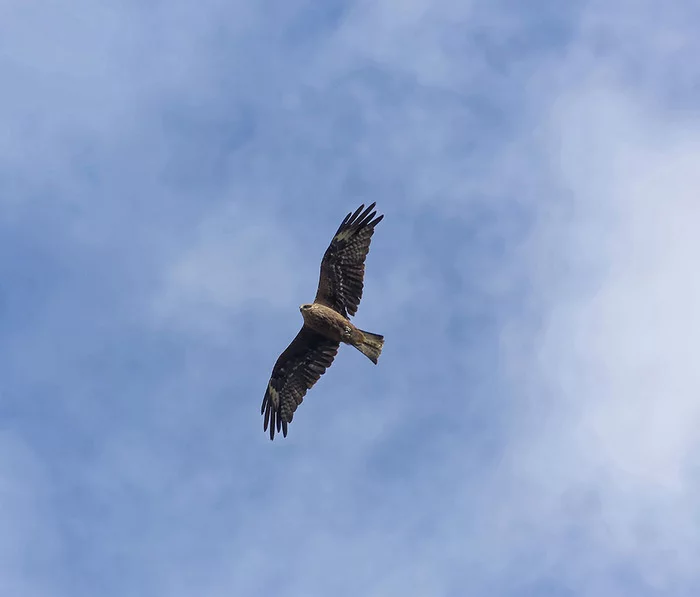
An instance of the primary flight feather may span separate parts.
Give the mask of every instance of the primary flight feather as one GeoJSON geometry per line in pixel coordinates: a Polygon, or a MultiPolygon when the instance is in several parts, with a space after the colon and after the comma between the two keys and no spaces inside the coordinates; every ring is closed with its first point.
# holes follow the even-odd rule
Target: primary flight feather
{"type": "Polygon", "coordinates": [[[275,362],[262,404],[261,413],[264,417],[264,431],[270,430],[270,440],[274,439],[275,432],[282,432],[285,437],[296,410],[306,393],[333,362],[341,342],[356,347],[376,365],[384,343],[383,336],[358,329],[347,319],[356,314],[363,292],[365,263],[374,229],[384,216],[375,217],[375,202],[365,208],[363,204],[353,213],[348,213],[340,225],[322,259],[317,293],[313,303],[299,306],[304,324],[292,342],[275,362]]]}

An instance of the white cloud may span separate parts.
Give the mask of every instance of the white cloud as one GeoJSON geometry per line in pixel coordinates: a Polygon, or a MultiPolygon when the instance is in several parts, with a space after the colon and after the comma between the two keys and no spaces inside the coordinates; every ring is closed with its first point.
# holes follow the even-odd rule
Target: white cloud
{"type": "MultiPolygon", "coordinates": [[[[663,17],[664,35],[657,38],[648,2],[628,27],[629,3],[621,14],[592,3],[570,52],[526,67],[498,42],[502,71],[457,42],[478,31],[500,41],[519,29],[517,14],[460,2],[358,3],[341,26],[308,51],[287,51],[277,34],[285,27],[245,13],[240,22],[221,3],[183,4],[158,12],[113,17],[102,11],[65,14],[56,3],[40,21],[0,19],[17,51],[16,70],[37,68],[39,85],[26,85],[39,109],[20,94],[3,99],[12,123],[0,152],[9,170],[29,170],[54,181],[53,161],[66,168],[65,133],[96,134],[108,145],[132,134],[119,166],[103,156],[123,180],[122,164],[139,170],[136,196],[147,195],[155,226],[136,241],[108,209],[84,238],[112,240],[110,259],[149,253],[166,236],[158,263],[138,271],[140,281],[164,264],[152,306],[164,338],[130,312],[127,336],[84,328],[78,359],[36,359],[46,330],[35,322],[25,352],[33,357],[26,376],[53,382],[62,409],[82,385],[95,393],[84,425],[95,442],[94,456],[66,467],[90,504],[104,506],[109,518],[86,517],[89,541],[75,547],[80,572],[86,552],[107,569],[116,552],[125,559],[120,588],[134,589],[143,578],[156,594],[463,594],[505,594],[549,580],[570,586],[576,595],[615,594],[611,570],[620,563],[664,591],[695,575],[699,535],[684,522],[697,516],[694,448],[698,445],[696,279],[698,124],[663,111],[663,66],[692,43],[680,17],[663,17]],[[375,369],[349,348],[304,402],[287,441],[267,442],[257,418],[262,389],[279,347],[268,341],[281,328],[246,316],[256,304],[301,322],[291,309],[313,295],[326,234],[347,208],[316,210],[311,228],[302,230],[280,206],[297,196],[315,207],[338,198],[353,182],[389,213],[375,238],[358,325],[387,335],[384,361],[375,369]],[[223,156],[224,181],[196,209],[173,202],[158,165],[173,156],[150,116],[184,95],[198,113],[242,97],[261,108],[251,147],[223,156]],[[469,350],[449,336],[460,317],[477,326],[479,312],[497,320],[495,303],[526,282],[533,290],[526,319],[511,322],[501,354],[490,355],[484,329],[467,329],[474,339],[469,350]],[[447,251],[449,273],[428,249],[442,242],[446,215],[453,235],[488,237],[484,252],[447,251]],[[531,243],[506,264],[501,251],[525,214],[539,218],[531,243]],[[34,54],[43,31],[55,47],[53,16],[62,31],[80,19],[73,45],[34,54]],[[509,396],[499,368],[507,358],[514,374],[509,396]],[[98,83],[73,89],[64,82],[82,74],[98,83]],[[638,55],[653,59],[640,78],[638,55]],[[177,226],[161,221],[182,207],[177,226]],[[171,329],[205,333],[172,338],[171,329]],[[22,136],[36,118],[37,136],[22,136]],[[232,344],[211,348],[209,336],[232,344]],[[512,110],[512,127],[498,126],[512,110]],[[536,307],[542,327],[528,318],[536,307]]],[[[31,499],[10,501],[10,536],[31,535],[27,520],[51,518],[32,497],[42,491],[18,469],[34,457],[0,461],[5,487],[31,499]]],[[[1,544],[13,582],[24,583],[25,548],[13,540],[1,544]]],[[[105,268],[115,276],[109,291],[133,292],[119,268],[105,268]]],[[[61,341],[72,341],[72,320],[61,322],[61,341]]],[[[64,302],[79,305],[85,295],[78,287],[64,302]]],[[[43,315],[58,320],[66,313],[54,304],[43,315]]],[[[141,221],[137,208],[122,217],[141,221]]]]}
{"type": "MultiPolygon", "coordinates": [[[[484,193],[495,212],[509,219],[508,206],[498,207],[502,197],[518,195],[521,207],[534,209],[539,221],[526,258],[498,272],[484,271],[476,291],[495,296],[516,284],[526,266],[544,325],[539,330],[529,322],[514,322],[515,344],[503,346],[514,370],[513,414],[511,433],[500,467],[483,472],[462,437],[444,435],[429,475],[416,472],[414,479],[435,483],[425,494],[403,495],[400,490],[415,491],[414,484],[384,481],[384,498],[362,502],[387,515],[374,522],[356,511],[353,503],[372,492],[363,468],[382,450],[382,435],[416,404],[404,381],[388,382],[377,405],[357,400],[350,415],[344,407],[333,408],[316,390],[317,404],[295,423],[295,433],[315,433],[329,445],[372,412],[371,424],[356,433],[359,444],[337,444],[331,454],[294,453],[286,460],[285,497],[266,496],[263,507],[270,519],[249,522],[239,535],[257,538],[245,547],[252,567],[219,575],[211,590],[263,587],[267,560],[257,556],[270,535],[281,532],[268,556],[274,561],[286,556],[288,592],[341,592],[334,576],[320,573],[348,560],[361,572],[341,588],[352,593],[382,589],[409,594],[442,594],[460,582],[506,592],[552,579],[582,595],[614,594],[621,588],[611,571],[623,564],[651,586],[667,590],[695,575],[692,554],[698,553],[698,536],[683,527],[683,520],[696,515],[692,470],[698,413],[693,397],[699,388],[692,360],[699,326],[693,308],[699,294],[692,268],[698,217],[693,198],[699,132],[693,120],[678,121],[645,100],[649,97],[610,73],[622,72],[626,63],[618,56],[608,62],[595,56],[585,27],[574,52],[537,74],[542,87],[532,91],[528,130],[482,162],[488,166],[465,181],[466,155],[449,147],[458,106],[440,103],[445,110],[431,113],[429,107],[398,106],[383,116],[381,100],[363,95],[365,117],[377,119],[377,130],[367,130],[365,153],[384,156],[370,164],[383,171],[405,172],[416,198],[428,198],[440,210],[470,222],[474,188],[484,193]],[[330,555],[322,507],[331,502],[355,530],[330,555]],[[461,572],[467,564],[479,569],[466,582],[461,572]],[[428,517],[427,530],[413,534],[423,515],[428,517]]],[[[173,270],[173,279],[184,295],[227,308],[241,300],[235,287],[219,282],[231,256],[241,254],[215,217],[199,245],[173,270]]],[[[456,66],[444,51],[416,62],[396,49],[408,47],[421,8],[385,25],[381,14],[357,12],[338,35],[345,43],[360,15],[370,29],[395,28],[377,48],[369,44],[368,55],[391,68],[433,76],[432,84],[456,66]]],[[[434,288],[421,259],[413,258],[369,292],[421,297],[421,307],[441,302],[425,288],[434,288]]],[[[432,313],[437,328],[449,328],[444,309],[432,313]]],[[[472,411],[463,396],[460,402],[452,416],[472,411]]],[[[427,356],[423,365],[439,375],[441,369],[427,356]]],[[[388,314],[387,320],[400,327],[400,316],[388,314]]],[[[331,397],[344,405],[342,388],[331,397]]],[[[480,271],[478,257],[469,267],[480,271]]]]}
{"type": "MultiPolygon", "coordinates": [[[[378,2],[364,1],[355,3],[334,40],[339,54],[333,57],[337,61],[342,55],[354,62],[359,59],[375,61],[394,72],[414,76],[420,83],[454,88],[461,78],[462,70],[472,73],[472,69],[484,67],[479,57],[458,69],[450,53],[450,44],[462,42],[461,36],[472,12],[472,2],[431,2],[427,0],[412,0],[405,2],[393,0],[383,0],[378,2]]],[[[335,62],[334,69],[339,65],[335,62]]]]}
{"type": "MultiPolygon", "coordinates": [[[[546,396],[531,403],[536,413],[517,455],[513,455],[514,471],[533,485],[524,503],[543,517],[542,526],[561,532],[583,515],[563,507],[569,496],[594,496],[595,505],[584,531],[589,540],[602,542],[593,561],[610,567],[625,562],[652,587],[666,591],[696,575],[693,558],[700,554],[700,533],[685,524],[698,516],[697,448],[700,443],[700,377],[694,356],[700,351],[700,286],[696,272],[696,255],[700,254],[700,203],[696,197],[700,182],[700,122],[659,112],[612,85],[568,89],[559,99],[548,128],[552,171],[560,173],[561,198],[570,206],[553,219],[546,211],[534,258],[552,266],[547,274],[538,274],[536,290],[547,311],[540,333],[532,339],[537,349],[529,361],[536,395],[546,396]]],[[[601,587],[596,585],[582,594],[593,594],[601,587]]],[[[585,561],[580,566],[592,570],[593,562],[585,561]]]]}
{"type": "Polygon", "coordinates": [[[271,309],[295,307],[295,299],[301,304],[303,291],[313,297],[318,270],[313,261],[300,258],[298,245],[293,242],[290,231],[279,222],[279,217],[269,209],[246,208],[242,203],[230,203],[199,223],[190,246],[186,246],[165,271],[161,289],[156,295],[154,305],[156,315],[176,328],[202,328],[214,333],[230,335],[233,331],[223,323],[244,309],[256,307],[258,313],[267,312],[271,309]],[[306,271],[299,271],[299,263],[310,264],[306,271]],[[302,284],[304,280],[313,281],[305,290],[302,284]]]}

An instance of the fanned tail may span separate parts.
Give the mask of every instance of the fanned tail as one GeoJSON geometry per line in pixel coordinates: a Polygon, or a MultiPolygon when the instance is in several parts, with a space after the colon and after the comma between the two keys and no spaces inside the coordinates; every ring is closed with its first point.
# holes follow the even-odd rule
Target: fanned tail
{"type": "Polygon", "coordinates": [[[363,336],[363,341],[355,346],[376,365],[377,363],[383,347],[384,342],[384,338],[382,335],[371,333],[366,331],[360,330],[363,336]]]}

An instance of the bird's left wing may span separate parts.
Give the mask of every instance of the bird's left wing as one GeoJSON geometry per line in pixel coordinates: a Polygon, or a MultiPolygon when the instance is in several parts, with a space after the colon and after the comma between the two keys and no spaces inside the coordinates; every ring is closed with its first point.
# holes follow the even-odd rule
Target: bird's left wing
{"type": "Polygon", "coordinates": [[[332,363],[339,347],[339,342],[331,340],[304,325],[285,351],[281,354],[274,366],[262,404],[261,412],[264,416],[264,432],[270,427],[270,439],[274,439],[275,431],[280,432],[286,437],[288,424],[292,421],[294,413],[308,391],[332,363]]]}
{"type": "Polygon", "coordinates": [[[315,302],[330,307],[345,317],[355,315],[363,293],[365,263],[375,226],[383,219],[383,215],[375,218],[376,211],[372,211],[377,203],[373,203],[365,209],[363,204],[353,213],[349,213],[341,223],[323,257],[320,270],[320,277],[315,302]]]}

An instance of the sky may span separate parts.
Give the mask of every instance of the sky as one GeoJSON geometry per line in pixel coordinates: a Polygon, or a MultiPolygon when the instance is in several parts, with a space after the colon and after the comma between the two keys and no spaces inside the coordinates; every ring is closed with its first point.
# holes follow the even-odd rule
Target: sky
{"type": "Polygon", "coordinates": [[[682,597],[700,594],[700,368],[700,282],[697,274],[700,216],[700,9],[694,1],[326,0],[120,2],[0,1],[0,474],[0,597],[412,596],[459,597],[682,597]],[[348,346],[303,401],[285,438],[263,434],[260,406],[274,361],[302,325],[298,307],[315,296],[320,257],[345,214],[373,201],[385,216],[373,238],[356,326],[386,336],[378,367],[348,346]]]}

